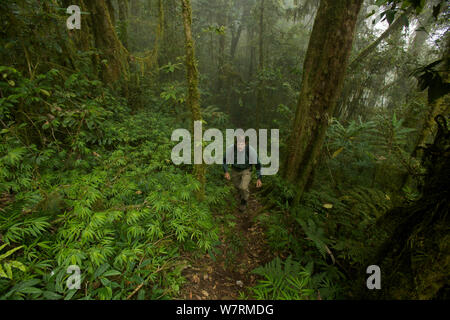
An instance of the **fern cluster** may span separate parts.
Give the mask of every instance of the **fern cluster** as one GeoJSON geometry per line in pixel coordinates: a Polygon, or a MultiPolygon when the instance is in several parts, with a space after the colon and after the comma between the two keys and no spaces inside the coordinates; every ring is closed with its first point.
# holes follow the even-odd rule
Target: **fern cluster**
{"type": "MultiPolygon", "coordinates": [[[[399,180],[412,166],[419,170],[408,152],[408,138],[413,129],[403,127],[403,121],[394,117],[380,116],[371,121],[353,121],[346,125],[334,120],[328,131],[323,154],[316,173],[316,184],[307,192],[298,206],[292,208],[291,204],[295,194],[295,188],[277,177],[266,179],[267,189],[272,190],[267,198],[271,213],[259,217],[267,227],[266,236],[272,249],[284,256],[290,255],[300,264],[314,263],[316,267],[312,276],[321,275],[335,288],[336,297],[350,287],[353,272],[359,273],[371,264],[373,253],[371,249],[379,245],[384,234],[376,228],[376,222],[390,209],[404,199],[403,194],[393,187],[392,176],[399,180]],[[386,175],[392,179],[386,180],[386,175]]],[[[269,269],[261,269],[259,274],[266,278],[258,283],[258,297],[268,297],[269,293],[278,297],[288,297],[305,299],[298,289],[293,296],[290,277],[297,277],[301,271],[290,269],[286,277],[278,277],[276,281],[269,269]],[[288,291],[278,292],[279,287],[288,291]]],[[[275,261],[267,267],[282,271],[280,261],[275,261]]]]}
{"type": "Polygon", "coordinates": [[[74,74],[65,79],[54,70],[33,80],[26,79],[14,69],[2,67],[0,71],[6,74],[0,82],[3,95],[0,101],[2,125],[0,151],[0,241],[1,248],[0,299],[125,299],[140,285],[145,284],[132,298],[160,299],[177,294],[182,281],[181,272],[184,267],[183,250],[208,251],[217,240],[217,230],[211,214],[211,207],[222,205],[225,197],[229,194],[229,188],[222,185],[207,185],[208,200],[200,203],[193,195],[199,186],[197,180],[182,167],[175,167],[169,159],[173,142],[169,140],[175,123],[169,116],[148,108],[133,115],[122,99],[116,97],[100,84],[74,74]],[[67,269],[71,264],[80,267],[82,290],[69,289],[65,284],[69,276],[67,269]],[[23,105],[24,119],[13,109],[23,105]],[[46,112],[33,113],[38,108],[43,108],[46,112]]]}
{"type": "Polygon", "coordinates": [[[332,299],[336,298],[339,289],[331,282],[326,273],[318,273],[314,274],[314,263],[310,261],[307,265],[303,265],[299,262],[292,259],[290,255],[286,260],[282,261],[280,258],[276,258],[272,261],[263,266],[256,268],[254,273],[263,277],[256,286],[252,288],[254,295],[257,299],[270,300],[305,300],[328,299],[332,299]]]}

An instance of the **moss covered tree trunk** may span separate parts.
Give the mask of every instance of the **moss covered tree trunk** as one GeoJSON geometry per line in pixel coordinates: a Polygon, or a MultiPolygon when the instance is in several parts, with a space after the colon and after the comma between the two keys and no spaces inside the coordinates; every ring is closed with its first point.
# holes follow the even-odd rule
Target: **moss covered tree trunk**
{"type": "Polygon", "coordinates": [[[98,0],[94,1],[84,1],[91,14],[92,24],[91,24],[96,46],[102,52],[101,55],[101,77],[104,82],[108,84],[112,84],[121,79],[128,80],[129,73],[129,69],[126,51],[116,34],[114,27],[112,23],[107,4],[104,0],[98,0]]]}
{"type": "Polygon", "coordinates": [[[110,16],[111,21],[113,26],[114,26],[116,22],[115,13],[114,4],[113,6],[112,0],[106,0],[106,2],[110,16]]]}
{"type": "Polygon", "coordinates": [[[265,85],[263,80],[264,60],[264,17],[265,1],[261,0],[260,4],[259,19],[259,59],[258,72],[260,77],[257,94],[257,99],[256,122],[259,127],[261,122],[261,117],[264,112],[264,87],[265,85]]]}
{"type": "Polygon", "coordinates": [[[422,194],[420,198],[409,205],[395,208],[391,210],[378,220],[378,229],[387,231],[387,237],[378,250],[371,262],[380,266],[382,273],[383,288],[380,292],[366,293],[375,298],[392,299],[449,299],[450,249],[450,235],[449,231],[450,219],[449,213],[450,203],[450,153],[450,134],[447,127],[447,119],[440,115],[435,120],[439,126],[434,142],[425,149],[423,160],[423,164],[427,171],[421,188],[422,194]]]}
{"type": "Polygon", "coordinates": [[[447,95],[442,97],[431,102],[429,106],[429,110],[423,126],[418,138],[416,142],[416,145],[412,154],[415,158],[417,155],[419,148],[424,147],[426,143],[437,131],[437,126],[434,120],[436,116],[440,114],[445,115],[449,115],[450,95],[447,95]]]}
{"type": "Polygon", "coordinates": [[[128,48],[128,11],[129,9],[128,4],[128,0],[118,0],[119,14],[119,36],[121,41],[125,48],[128,48]]]}
{"type": "Polygon", "coordinates": [[[154,50],[155,60],[155,71],[159,77],[159,55],[161,44],[163,40],[164,36],[164,24],[165,16],[164,9],[163,0],[158,0],[158,23],[156,33],[156,37],[154,50]]]}
{"type": "MultiPolygon", "coordinates": [[[[88,52],[92,50],[92,49],[95,44],[92,28],[93,21],[87,16],[82,15],[81,22],[81,30],[68,30],[69,36],[73,42],[76,49],[74,50],[80,50],[84,52],[88,52]]],[[[67,8],[69,6],[73,4],[78,5],[83,13],[89,11],[86,4],[85,5],[86,0],[70,0],[62,3],[63,7],[67,8]]],[[[100,64],[100,58],[96,55],[91,55],[91,66],[92,72],[95,77],[99,77],[98,67],[100,64]]]]}
{"type": "Polygon", "coordinates": [[[256,50],[255,45],[253,40],[255,31],[254,30],[253,26],[250,25],[248,31],[248,38],[247,36],[248,42],[248,47],[250,48],[249,61],[248,77],[248,81],[252,80],[254,71],[254,64],[255,54],[256,50]]]}
{"type": "MultiPolygon", "coordinates": [[[[79,44],[79,45],[83,51],[87,51],[91,50],[93,41],[92,36],[93,38],[92,31],[92,22],[88,19],[82,19],[82,21],[81,32],[73,32],[71,33],[75,34],[77,44],[79,44]],[[85,22],[84,24],[82,23],[85,22]]],[[[84,12],[88,10],[84,0],[78,0],[74,2],[74,3],[80,6],[82,12],[83,11],[84,12]]]]}
{"type": "Polygon", "coordinates": [[[164,31],[165,17],[165,13],[164,9],[163,0],[158,0],[158,8],[159,12],[158,17],[158,29],[157,34],[159,41],[160,43],[164,37],[164,31]]]}
{"type": "Polygon", "coordinates": [[[295,182],[297,187],[296,203],[302,196],[314,163],[321,149],[329,123],[333,114],[337,99],[340,93],[344,78],[352,45],[357,17],[363,0],[322,0],[318,10],[304,63],[302,84],[289,144],[289,153],[286,162],[284,176],[289,182],[295,182]]]}
{"type": "MultiPolygon", "coordinates": [[[[450,94],[446,93],[438,97],[434,89],[429,87],[428,92],[428,104],[429,110],[423,126],[418,138],[412,155],[416,156],[419,148],[425,146],[425,143],[430,142],[430,137],[433,137],[437,131],[437,125],[435,121],[437,115],[449,116],[450,94]]],[[[447,91],[450,83],[450,74],[449,70],[450,64],[450,36],[447,36],[446,45],[441,55],[442,62],[437,65],[438,74],[442,79],[443,83],[447,83],[447,91]]]]}
{"type": "MultiPolygon", "coordinates": [[[[220,93],[223,90],[225,78],[224,74],[225,58],[226,35],[226,31],[225,33],[219,35],[218,42],[219,42],[218,47],[219,49],[218,56],[217,89],[220,93]]],[[[227,12],[228,8],[227,1],[221,0],[220,5],[221,10],[219,12],[217,18],[220,26],[226,27],[228,20],[228,16],[227,12]]]]}
{"type": "MultiPolygon", "coordinates": [[[[194,126],[194,121],[202,121],[202,117],[200,107],[200,96],[198,88],[199,76],[195,58],[195,54],[194,41],[192,35],[192,12],[190,0],[181,0],[183,21],[185,36],[186,58],[187,79],[188,89],[187,105],[192,114],[192,129],[194,126]]],[[[205,168],[204,164],[196,164],[194,167],[194,175],[200,183],[201,187],[197,195],[201,200],[204,196],[205,182],[205,168]]]]}

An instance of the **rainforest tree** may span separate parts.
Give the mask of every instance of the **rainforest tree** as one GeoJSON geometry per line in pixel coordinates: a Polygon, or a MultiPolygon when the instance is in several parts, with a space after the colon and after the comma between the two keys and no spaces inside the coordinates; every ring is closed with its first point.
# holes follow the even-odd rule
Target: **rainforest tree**
{"type": "Polygon", "coordinates": [[[285,177],[296,184],[298,189],[295,202],[298,203],[304,191],[314,164],[318,156],[325,138],[325,134],[332,116],[343,82],[353,40],[357,17],[363,1],[355,0],[338,2],[334,1],[321,1],[316,18],[304,64],[302,84],[289,145],[289,154],[286,161],[285,177]]]}
{"type": "MultiPolygon", "coordinates": [[[[449,299],[448,169],[449,64],[449,4],[443,0],[82,0],[22,1],[0,1],[0,299],[109,299],[293,299],[449,299]],[[221,164],[175,163],[170,156],[177,142],[170,140],[176,129],[193,132],[196,123],[223,136],[228,128],[254,131],[261,142],[267,129],[279,129],[279,138],[271,135],[268,144],[280,143],[280,174],[262,176],[262,189],[250,183],[247,209],[240,213],[236,190],[221,164]],[[381,290],[368,290],[366,269],[373,265],[381,267],[381,290]],[[81,29],[67,29],[68,6],[80,7],[81,29]],[[78,269],[80,289],[69,285],[78,269]]],[[[216,141],[191,146],[198,152],[216,141]]],[[[275,160],[272,151],[270,157],[260,153],[261,160],[275,160]]],[[[255,182],[255,173],[245,177],[255,182]]]]}

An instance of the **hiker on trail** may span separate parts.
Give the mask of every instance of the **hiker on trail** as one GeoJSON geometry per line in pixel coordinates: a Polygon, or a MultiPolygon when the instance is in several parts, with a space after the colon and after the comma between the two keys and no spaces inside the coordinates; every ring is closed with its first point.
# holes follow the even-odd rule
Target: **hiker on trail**
{"type": "Polygon", "coordinates": [[[249,184],[251,180],[251,170],[254,163],[256,167],[257,178],[256,187],[259,188],[262,186],[261,175],[261,164],[258,159],[256,151],[245,141],[245,136],[237,136],[237,143],[234,144],[228,147],[223,158],[223,168],[225,173],[224,175],[225,179],[232,181],[236,189],[238,189],[240,205],[239,209],[241,212],[245,211],[249,195],[249,184]],[[231,178],[228,170],[228,163],[232,163],[232,169],[231,178]],[[245,159],[245,161],[240,161],[240,159],[245,159]],[[234,160],[233,157],[233,152],[234,154],[234,160]]]}

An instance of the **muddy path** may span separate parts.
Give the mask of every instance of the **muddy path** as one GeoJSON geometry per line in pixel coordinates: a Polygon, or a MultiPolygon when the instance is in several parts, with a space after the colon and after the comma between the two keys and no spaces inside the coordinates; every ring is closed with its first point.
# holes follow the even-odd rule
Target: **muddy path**
{"type": "Polygon", "coordinates": [[[181,274],[186,278],[186,282],[180,289],[179,299],[196,300],[229,300],[251,298],[251,287],[256,284],[257,275],[252,274],[252,270],[261,265],[266,263],[272,259],[264,234],[264,230],[257,216],[266,214],[252,190],[246,212],[242,213],[236,207],[227,214],[226,212],[216,217],[217,221],[220,225],[220,239],[221,243],[218,247],[213,259],[208,253],[198,258],[188,257],[189,265],[181,274]]]}

